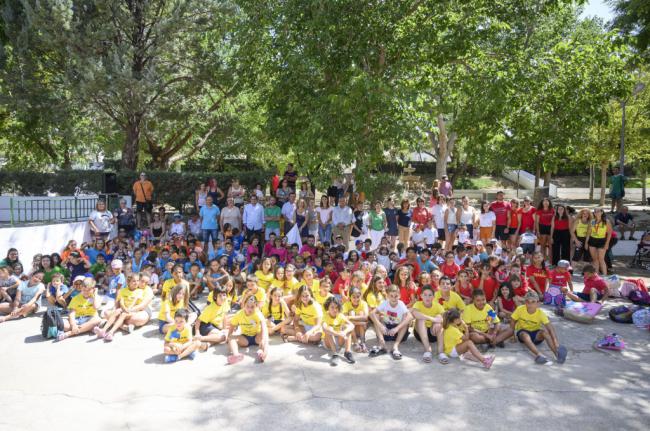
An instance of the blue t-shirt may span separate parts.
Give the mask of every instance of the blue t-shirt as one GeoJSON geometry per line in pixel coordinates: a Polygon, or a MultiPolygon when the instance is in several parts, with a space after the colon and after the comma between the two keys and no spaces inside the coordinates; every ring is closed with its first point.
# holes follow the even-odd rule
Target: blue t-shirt
{"type": "Polygon", "coordinates": [[[425,262],[422,262],[421,258],[418,256],[417,260],[419,265],[421,269],[421,271],[424,271],[430,273],[435,270],[439,267],[430,260],[430,259],[425,262]]]}
{"type": "Polygon", "coordinates": [[[124,273],[119,273],[121,274],[111,277],[109,284],[108,294],[107,294],[110,298],[115,299],[119,289],[126,286],[126,278],[124,273]]]}
{"type": "MultiPolygon", "coordinates": [[[[69,288],[67,285],[63,284],[59,288],[61,295],[65,295],[69,290],[69,288]]],[[[54,296],[56,295],[56,287],[52,285],[50,285],[49,290],[50,294],[54,296]]]]}
{"type": "Polygon", "coordinates": [[[235,236],[234,235],[231,239],[233,246],[233,247],[236,251],[240,251],[241,249],[242,244],[244,240],[244,236],[240,234],[241,235],[235,236]]]}
{"type": "Polygon", "coordinates": [[[218,229],[218,223],[217,221],[220,214],[220,210],[215,204],[210,207],[206,206],[201,207],[200,214],[202,221],[201,228],[205,230],[213,230],[218,229]]]}
{"type": "Polygon", "coordinates": [[[38,291],[43,285],[42,283],[38,283],[33,286],[29,286],[29,281],[25,281],[17,288],[21,293],[20,305],[24,305],[30,301],[34,298],[38,291]]]}

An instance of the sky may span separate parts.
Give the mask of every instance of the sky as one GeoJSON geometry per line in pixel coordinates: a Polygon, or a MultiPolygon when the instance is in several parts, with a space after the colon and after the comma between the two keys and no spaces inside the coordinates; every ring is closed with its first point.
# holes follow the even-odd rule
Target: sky
{"type": "Polygon", "coordinates": [[[582,17],[586,17],[595,16],[602,18],[606,22],[610,21],[613,17],[610,7],[606,4],[605,0],[589,0],[585,7],[582,17]]]}

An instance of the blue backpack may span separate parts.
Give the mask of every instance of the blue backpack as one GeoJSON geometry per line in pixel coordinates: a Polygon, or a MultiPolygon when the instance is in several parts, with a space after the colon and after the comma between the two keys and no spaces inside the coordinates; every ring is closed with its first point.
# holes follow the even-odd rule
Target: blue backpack
{"type": "Polygon", "coordinates": [[[560,287],[556,285],[550,285],[544,294],[543,303],[546,305],[552,305],[560,307],[564,307],[566,304],[566,300],[565,296],[562,292],[560,287]]]}

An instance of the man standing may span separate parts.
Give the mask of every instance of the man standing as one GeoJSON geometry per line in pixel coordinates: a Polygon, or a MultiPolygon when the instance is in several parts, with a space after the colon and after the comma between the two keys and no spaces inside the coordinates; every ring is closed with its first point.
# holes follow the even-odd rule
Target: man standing
{"type": "Polygon", "coordinates": [[[610,178],[610,185],[611,209],[611,213],[621,210],[621,206],[625,195],[625,191],[624,187],[627,180],[625,176],[620,173],[620,169],[617,167],[613,167],[613,174],[610,178]]]}
{"type": "Polygon", "coordinates": [[[220,211],[218,207],[214,205],[212,196],[206,196],[206,205],[201,208],[200,212],[201,226],[204,243],[204,251],[207,255],[209,248],[210,240],[212,240],[213,246],[216,244],[218,231],[218,222],[220,211]]]}
{"type": "Polygon", "coordinates": [[[289,197],[288,201],[283,204],[281,213],[284,219],[284,235],[287,235],[289,231],[293,226],[295,222],[295,216],[296,206],[295,201],[296,195],[293,191],[289,193],[289,197]]]}
{"type": "Polygon", "coordinates": [[[342,237],[344,246],[348,249],[352,227],[355,220],[354,214],[351,208],[347,206],[347,197],[340,197],[337,206],[333,208],[332,213],[333,235],[342,237]]]}
{"type": "Polygon", "coordinates": [[[634,217],[630,214],[627,206],[622,206],[620,212],[616,214],[615,219],[615,228],[619,230],[621,234],[621,239],[625,241],[625,231],[629,232],[629,240],[635,240],[634,235],[635,228],[634,217]]]}
{"type": "Polygon", "coordinates": [[[509,238],[509,228],[511,216],[511,203],[504,201],[504,191],[497,191],[496,200],[490,204],[490,210],[494,212],[496,216],[495,239],[502,241],[507,241],[509,238]]]}
{"type": "Polygon", "coordinates": [[[288,163],[283,179],[287,181],[290,188],[294,191],[296,191],[297,172],[294,171],[294,167],[292,163],[288,163]]]}
{"type": "Polygon", "coordinates": [[[446,175],[441,176],[441,180],[438,191],[442,195],[448,198],[452,197],[453,195],[453,188],[451,182],[448,181],[448,176],[446,175]]]}
{"type": "Polygon", "coordinates": [[[276,205],[276,200],[274,196],[270,196],[268,203],[264,211],[265,237],[265,241],[269,241],[269,234],[274,233],[278,238],[280,235],[280,224],[281,208],[276,205]]]}
{"type": "Polygon", "coordinates": [[[244,206],[243,217],[243,224],[247,240],[251,242],[253,235],[259,236],[260,244],[264,241],[262,236],[264,224],[264,209],[261,204],[258,203],[258,198],[254,193],[250,197],[250,203],[244,206]]]}
{"type": "Polygon", "coordinates": [[[146,213],[147,225],[150,226],[153,207],[153,202],[152,200],[154,188],[152,183],[147,179],[147,175],[142,171],[138,180],[134,183],[132,188],[135,196],[136,206],[136,216],[138,229],[142,229],[142,213],[146,213]]]}

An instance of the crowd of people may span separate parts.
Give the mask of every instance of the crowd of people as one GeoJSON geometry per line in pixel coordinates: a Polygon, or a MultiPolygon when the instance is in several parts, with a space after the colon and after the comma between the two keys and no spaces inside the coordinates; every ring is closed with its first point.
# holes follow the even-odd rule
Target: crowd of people
{"type": "Polygon", "coordinates": [[[278,337],[285,342],[321,345],[331,353],[330,364],[355,363],[353,352],[374,357],[389,353],[395,361],[403,358],[399,347],[412,334],[422,346],[424,362],[432,362],[434,354],[442,365],[457,357],[475,361],[489,369],[496,357],[488,352],[514,339],[523,344],[538,365],[552,363],[538,346],[545,341],[554,360],[563,364],[568,353],[540,305],[550,286],[557,286],[573,301],[605,301],[608,287],[599,274],[606,275],[612,264],[608,253],[616,239],[616,229],[630,230],[632,219],[624,206],[613,223],[601,208],[576,210],[544,198],[535,206],[529,198],[507,200],[501,191],[493,202],[482,201],[476,209],[465,195],[457,199],[447,177],[435,182],[430,193],[410,200],[365,202],[350,178],[337,180],[319,200],[308,181],[301,181],[291,165],[282,176],[273,179],[268,197],[261,185],[249,191],[235,179],[224,191],[212,178],[196,190],[195,210],[187,217],[152,206],[153,186],[144,173],[134,184],[135,206],[129,209],[124,201],[112,213],[101,200],[88,220],[94,240],[81,244],[71,239],[59,253],[37,255],[24,267],[15,248],[0,263],[0,323],[33,315],[43,303],[64,313],[64,328],[56,334],[57,341],[88,332],[110,343],[118,331],[126,335],[157,318],[166,363],[191,358],[217,344],[227,344],[229,364],[242,361],[241,348],[253,347],[260,363],[269,355],[269,338],[278,337]],[[585,290],[573,292],[572,273],[579,270],[584,277],[585,290]],[[371,337],[376,340],[370,348],[366,341],[371,337]]]}

